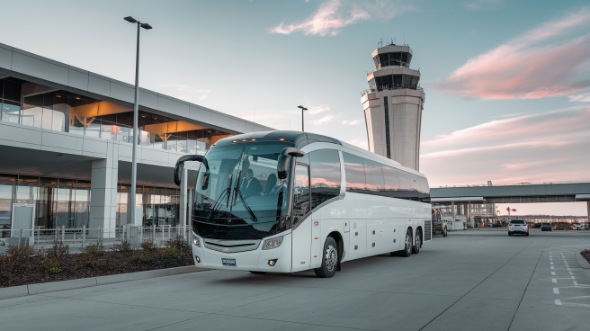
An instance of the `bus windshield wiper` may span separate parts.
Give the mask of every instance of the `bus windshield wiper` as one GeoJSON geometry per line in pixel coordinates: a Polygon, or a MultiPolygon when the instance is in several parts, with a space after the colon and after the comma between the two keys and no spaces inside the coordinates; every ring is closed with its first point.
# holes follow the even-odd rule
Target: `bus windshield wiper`
{"type": "Polygon", "coordinates": [[[246,209],[250,215],[253,222],[257,222],[257,219],[254,212],[252,210],[246,201],[241,191],[239,190],[238,189],[237,193],[242,201],[243,204],[246,209]]]}
{"type": "Polygon", "coordinates": [[[210,218],[212,218],[217,211],[221,204],[222,200],[226,199],[226,207],[228,206],[231,189],[232,180],[232,176],[230,173],[229,178],[229,184],[227,188],[223,190],[215,202],[216,203],[212,206],[211,211],[210,218]]]}

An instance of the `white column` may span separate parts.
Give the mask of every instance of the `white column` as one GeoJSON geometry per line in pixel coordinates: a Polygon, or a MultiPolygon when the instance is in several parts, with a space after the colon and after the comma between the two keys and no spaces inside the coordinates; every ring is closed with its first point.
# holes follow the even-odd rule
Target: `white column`
{"type": "Polygon", "coordinates": [[[95,238],[101,236],[104,238],[115,238],[116,222],[117,192],[118,171],[119,145],[113,142],[107,142],[107,158],[103,160],[93,161],[92,164],[91,190],[90,214],[89,227],[89,236],[95,238]],[[101,229],[102,233],[98,233],[99,229],[101,229]]]}

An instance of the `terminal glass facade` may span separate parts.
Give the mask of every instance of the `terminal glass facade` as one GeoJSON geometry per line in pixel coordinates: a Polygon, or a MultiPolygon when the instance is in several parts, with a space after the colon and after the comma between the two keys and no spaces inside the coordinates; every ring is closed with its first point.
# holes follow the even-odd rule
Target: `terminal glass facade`
{"type": "MultiPolygon", "coordinates": [[[[34,226],[39,229],[72,228],[89,227],[89,217],[91,190],[89,181],[14,175],[0,175],[0,225],[1,237],[9,237],[11,228],[14,204],[34,207],[34,226]]],[[[142,207],[143,221],[143,226],[161,226],[165,225],[178,226],[179,189],[138,186],[137,204],[142,207]]],[[[127,222],[127,201],[129,186],[125,185],[118,185],[117,226],[124,226],[127,222]]]]}

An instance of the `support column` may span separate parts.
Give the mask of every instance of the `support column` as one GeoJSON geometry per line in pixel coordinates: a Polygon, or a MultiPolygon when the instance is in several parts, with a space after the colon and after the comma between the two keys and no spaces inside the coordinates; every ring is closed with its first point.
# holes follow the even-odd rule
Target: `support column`
{"type": "Polygon", "coordinates": [[[590,223],[590,200],[586,202],[587,206],[587,218],[590,223]]]}
{"type": "MultiPolygon", "coordinates": [[[[468,221],[471,225],[472,223],[472,227],[475,227],[475,220],[472,220],[471,217],[471,204],[468,202],[464,204],[465,212],[465,214],[467,218],[467,223],[468,221]]],[[[476,225],[479,227],[479,224],[476,225]]]]}
{"type": "Polygon", "coordinates": [[[107,142],[107,158],[105,159],[92,162],[90,215],[89,224],[89,236],[92,238],[115,238],[116,234],[116,217],[117,195],[119,145],[113,142],[107,142]]]}

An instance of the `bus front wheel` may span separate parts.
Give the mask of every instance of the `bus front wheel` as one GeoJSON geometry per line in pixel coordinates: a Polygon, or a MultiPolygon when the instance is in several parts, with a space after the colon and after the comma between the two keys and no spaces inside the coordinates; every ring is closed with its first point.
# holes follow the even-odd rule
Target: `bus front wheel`
{"type": "Polygon", "coordinates": [[[314,269],[316,276],[322,278],[329,278],[334,276],[336,272],[338,264],[338,247],[336,241],[331,237],[327,237],[322,254],[322,262],[321,267],[314,269]]]}

